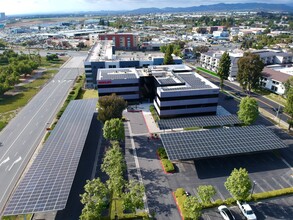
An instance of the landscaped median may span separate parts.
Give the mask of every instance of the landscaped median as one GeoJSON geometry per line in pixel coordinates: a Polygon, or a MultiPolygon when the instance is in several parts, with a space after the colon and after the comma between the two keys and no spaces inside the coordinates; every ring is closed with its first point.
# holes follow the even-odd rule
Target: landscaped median
{"type": "Polygon", "coordinates": [[[219,78],[219,76],[214,72],[201,67],[196,67],[197,70],[204,72],[219,78]]]}
{"type": "Polygon", "coordinates": [[[161,162],[161,164],[165,173],[173,173],[175,170],[173,163],[168,159],[165,149],[162,147],[161,147],[157,149],[157,155],[159,158],[161,162]]]}

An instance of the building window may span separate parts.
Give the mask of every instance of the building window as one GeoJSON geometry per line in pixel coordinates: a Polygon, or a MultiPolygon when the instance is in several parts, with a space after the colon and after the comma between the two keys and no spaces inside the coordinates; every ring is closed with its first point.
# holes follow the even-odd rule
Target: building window
{"type": "Polygon", "coordinates": [[[271,89],[271,90],[275,92],[279,89],[275,86],[272,86],[271,89]]]}

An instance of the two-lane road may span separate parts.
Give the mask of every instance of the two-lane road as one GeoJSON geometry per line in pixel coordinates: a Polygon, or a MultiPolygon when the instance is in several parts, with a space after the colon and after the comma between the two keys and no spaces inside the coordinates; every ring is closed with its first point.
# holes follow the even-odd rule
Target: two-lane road
{"type": "Polygon", "coordinates": [[[6,127],[0,134],[0,192],[0,216],[7,201],[11,193],[29,161],[31,157],[40,143],[46,132],[46,128],[53,120],[65,99],[76,78],[81,72],[84,57],[74,57],[62,67],[52,80],[43,87],[40,91],[17,115],[6,127]]]}
{"type": "MultiPolygon", "coordinates": [[[[274,109],[278,110],[279,108],[282,109],[283,109],[283,107],[279,105],[279,104],[264,97],[258,94],[251,92],[251,96],[253,96],[258,102],[259,107],[274,115],[277,115],[276,111],[274,109]]],[[[242,88],[234,83],[231,82],[227,80],[225,80],[224,85],[224,90],[231,92],[237,92],[241,93],[241,96],[246,96],[246,94],[242,92],[242,88]]],[[[214,83],[214,84],[219,85],[220,80],[216,77],[201,71],[200,70],[200,75],[201,75],[209,80],[214,83]]],[[[280,119],[286,123],[289,118],[289,116],[287,114],[283,113],[278,115],[280,119]]],[[[194,66],[189,63],[185,63],[193,69],[195,69],[195,66],[194,66]]]]}

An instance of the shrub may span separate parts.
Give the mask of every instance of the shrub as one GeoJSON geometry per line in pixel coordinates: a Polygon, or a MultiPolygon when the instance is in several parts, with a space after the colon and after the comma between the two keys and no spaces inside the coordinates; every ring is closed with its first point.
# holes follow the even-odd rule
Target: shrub
{"type": "Polygon", "coordinates": [[[165,149],[163,147],[159,147],[157,151],[158,155],[160,158],[161,159],[168,159],[165,149]]]}
{"type": "Polygon", "coordinates": [[[170,160],[166,159],[163,159],[161,160],[163,165],[166,172],[174,172],[175,169],[173,164],[170,160]]]}
{"type": "Polygon", "coordinates": [[[185,191],[184,188],[177,188],[175,192],[175,196],[176,198],[181,196],[185,195],[185,191]]]}
{"type": "Polygon", "coordinates": [[[237,201],[233,198],[229,198],[224,201],[227,205],[231,205],[235,203],[237,201]]]}

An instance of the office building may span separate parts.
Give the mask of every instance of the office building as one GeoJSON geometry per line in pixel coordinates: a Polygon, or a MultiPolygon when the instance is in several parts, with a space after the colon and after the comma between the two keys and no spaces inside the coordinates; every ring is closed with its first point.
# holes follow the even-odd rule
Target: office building
{"type": "MultiPolygon", "coordinates": [[[[112,68],[142,68],[147,67],[153,65],[162,65],[164,61],[164,54],[160,52],[152,52],[152,54],[135,51],[129,52],[131,51],[116,51],[116,48],[111,40],[101,40],[96,42],[89,52],[88,56],[84,62],[86,78],[86,88],[97,88],[97,75],[99,69],[112,68]]],[[[182,59],[179,57],[173,56],[174,64],[182,64],[182,59]]]]}
{"type": "Polygon", "coordinates": [[[103,34],[99,34],[99,40],[112,40],[116,49],[119,50],[137,50],[138,48],[138,34],[130,33],[107,33],[103,34]]]}

